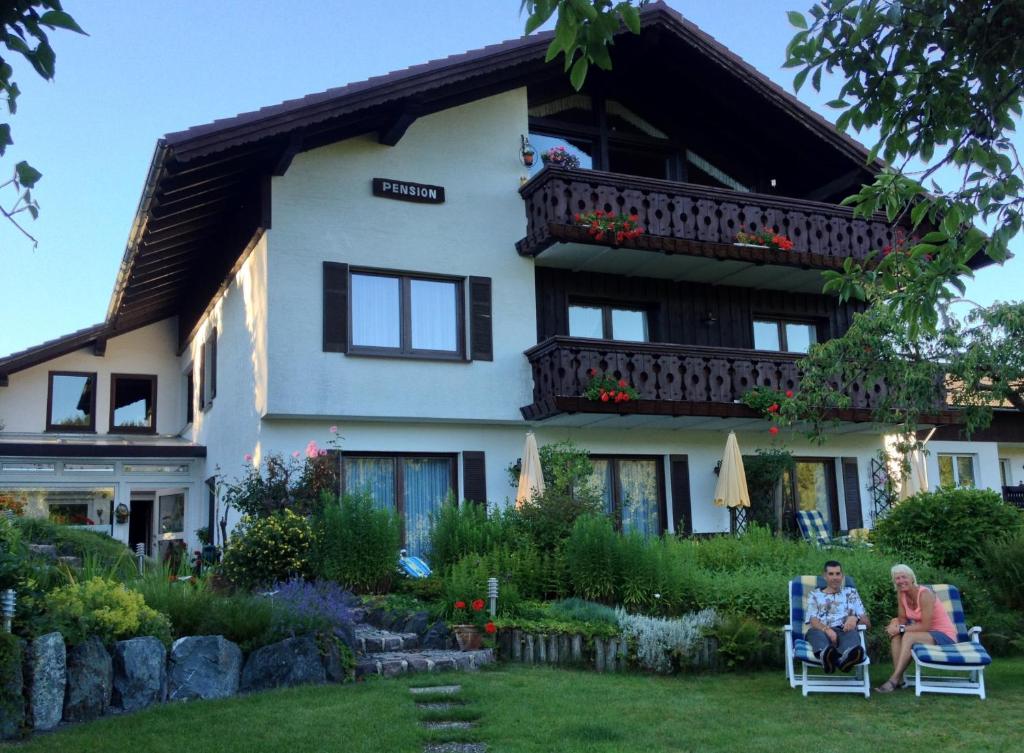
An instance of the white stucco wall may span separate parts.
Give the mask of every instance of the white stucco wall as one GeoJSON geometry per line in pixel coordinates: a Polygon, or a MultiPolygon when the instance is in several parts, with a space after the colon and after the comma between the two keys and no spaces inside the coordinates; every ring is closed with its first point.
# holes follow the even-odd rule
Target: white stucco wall
{"type": "Polygon", "coordinates": [[[269,389],[266,412],[275,416],[434,418],[443,420],[520,421],[519,408],[529,402],[532,386],[524,350],[536,343],[533,261],[517,256],[514,244],[525,234],[525,210],[517,189],[524,170],[518,160],[520,134],[527,133],[526,89],[519,89],[418,119],[394,148],[377,143],[376,135],[355,138],[298,155],[284,177],[272,180],[273,228],[269,234],[269,389]],[[322,352],[322,265],[324,261],[415,272],[492,277],[494,361],[460,363],[357,356],[322,352]],[[442,204],[420,204],[373,197],[370,182],[375,176],[445,186],[447,200],[442,204]]]}
{"type": "Polygon", "coordinates": [[[1001,484],[998,460],[1000,456],[998,444],[991,442],[965,441],[932,441],[927,444],[928,454],[926,460],[928,471],[929,488],[934,491],[939,485],[938,455],[943,454],[968,455],[973,457],[977,488],[1001,491],[1001,484]]]}
{"type": "MultiPolygon", "coordinates": [[[[0,419],[6,433],[45,433],[48,380],[49,371],[72,371],[93,372],[97,373],[96,434],[108,434],[111,393],[111,375],[115,373],[157,375],[157,433],[167,435],[178,434],[185,424],[184,378],[176,355],[177,335],[177,319],[171,318],[109,339],[104,356],[95,356],[91,346],[10,375],[8,387],[0,387],[0,419]]],[[[69,436],[81,437],[80,432],[69,436]]]]}

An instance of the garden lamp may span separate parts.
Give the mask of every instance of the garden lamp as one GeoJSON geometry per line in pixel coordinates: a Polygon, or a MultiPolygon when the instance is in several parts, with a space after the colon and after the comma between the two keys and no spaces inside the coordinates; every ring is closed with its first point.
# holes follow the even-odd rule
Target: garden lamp
{"type": "Polygon", "coordinates": [[[145,545],[146,544],[140,542],[136,544],[135,550],[136,552],[138,570],[140,575],[144,574],[145,545]]]}
{"type": "Polygon", "coordinates": [[[492,620],[496,615],[496,604],[498,596],[498,580],[495,576],[488,578],[488,588],[489,610],[492,620]]]}
{"type": "Polygon", "coordinates": [[[16,599],[16,592],[12,589],[8,589],[4,591],[0,604],[2,608],[5,632],[10,633],[12,629],[12,622],[15,611],[16,599]]]}

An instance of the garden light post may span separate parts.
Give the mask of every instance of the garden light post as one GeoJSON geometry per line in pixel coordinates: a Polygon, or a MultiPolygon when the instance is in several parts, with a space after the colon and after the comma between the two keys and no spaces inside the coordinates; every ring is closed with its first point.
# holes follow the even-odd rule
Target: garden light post
{"type": "Polygon", "coordinates": [[[135,547],[136,551],[137,565],[140,576],[144,574],[145,545],[144,543],[140,542],[135,547]]]}
{"type": "Polygon", "coordinates": [[[1,600],[5,632],[10,633],[12,630],[12,622],[15,611],[16,599],[16,592],[12,589],[7,589],[4,592],[1,600]]]}
{"type": "Polygon", "coordinates": [[[495,576],[488,578],[488,588],[489,612],[492,619],[496,616],[496,606],[498,595],[498,580],[495,576]]]}

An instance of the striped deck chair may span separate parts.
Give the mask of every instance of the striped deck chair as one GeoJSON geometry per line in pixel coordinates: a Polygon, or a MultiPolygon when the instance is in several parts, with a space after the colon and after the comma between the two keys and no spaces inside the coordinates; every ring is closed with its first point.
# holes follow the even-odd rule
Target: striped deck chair
{"type": "Polygon", "coordinates": [[[804,540],[815,544],[820,548],[829,548],[833,546],[849,546],[846,538],[833,538],[832,534],[820,511],[816,510],[799,510],[797,514],[797,522],[804,540]]]}
{"type": "MultiPolygon", "coordinates": [[[[815,657],[809,643],[805,638],[805,624],[806,606],[810,592],[827,584],[822,576],[804,575],[792,579],[789,584],[790,622],[784,627],[786,675],[791,687],[800,687],[804,696],[811,692],[827,692],[860,693],[866,698],[870,698],[869,660],[864,636],[866,625],[859,626],[861,645],[865,652],[864,659],[851,674],[840,673],[824,674],[820,660],[815,657]],[[800,662],[800,671],[796,669],[800,662]]],[[[855,582],[850,576],[846,576],[844,585],[855,588],[855,582]]]]}
{"type": "Polygon", "coordinates": [[[432,572],[428,564],[420,557],[408,555],[406,550],[402,549],[400,553],[399,562],[399,569],[411,578],[426,578],[430,576],[432,572]]]}
{"type": "Polygon", "coordinates": [[[986,697],[983,673],[985,667],[991,663],[991,657],[980,642],[981,627],[975,626],[968,631],[959,591],[955,586],[945,584],[927,585],[947,610],[957,632],[957,644],[945,646],[917,644],[911,649],[915,664],[915,692],[918,697],[924,692],[976,695],[983,701],[986,697]],[[922,668],[930,670],[941,670],[942,674],[922,675],[922,668]]]}

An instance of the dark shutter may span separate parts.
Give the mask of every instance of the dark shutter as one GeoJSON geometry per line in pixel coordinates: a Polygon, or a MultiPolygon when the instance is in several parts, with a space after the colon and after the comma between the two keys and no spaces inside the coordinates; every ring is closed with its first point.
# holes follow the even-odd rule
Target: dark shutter
{"type": "Polygon", "coordinates": [[[683,533],[692,534],[693,530],[688,463],[688,455],[670,455],[671,469],[672,503],[672,521],[677,534],[683,533]]]}
{"type": "Polygon", "coordinates": [[[208,341],[209,345],[210,373],[209,398],[211,402],[215,398],[217,390],[217,346],[218,332],[216,327],[213,327],[208,341]]]}
{"type": "Polygon", "coordinates": [[[216,538],[216,476],[211,476],[206,480],[208,512],[207,523],[208,531],[211,543],[215,542],[216,538]]]}
{"type": "Polygon", "coordinates": [[[465,500],[487,504],[485,468],[485,453],[481,451],[462,451],[463,465],[463,480],[464,496],[465,500]]]}
{"type": "Polygon", "coordinates": [[[492,291],[491,278],[485,277],[469,277],[470,337],[470,356],[471,360],[493,361],[492,313],[492,291]]]}
{"type": "Polygon", "coordinates": [[[205,412],[208,406],[206,399],[206,348],[205,342],[199,349],[198,371],[199,375],[199,390],[198,394],[200,411],[205,412]]]}
{"type": "Polygon", "coordinates": [[[341,490],[342,455],[340,450],[334,449],[327,450],[328,456],[331,460],[330,468],[332,474],[331,483],[333,494],[340,499],[342,488],[341,490]]]}
{"type": "Polygon", "coordinates": [[[349,276],[347,264],[328,262],[323,262],[323,352],[346,352],[348,343],[348,318],[349,276]]]}
{"type": "Polygon", "coordinates": [[[848,529],[859,528],[863,527],[863,522],[857,458],[841,458],[847,526],[848,529]]]}

